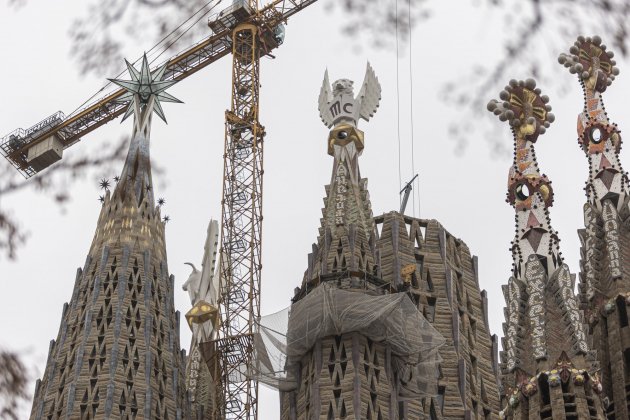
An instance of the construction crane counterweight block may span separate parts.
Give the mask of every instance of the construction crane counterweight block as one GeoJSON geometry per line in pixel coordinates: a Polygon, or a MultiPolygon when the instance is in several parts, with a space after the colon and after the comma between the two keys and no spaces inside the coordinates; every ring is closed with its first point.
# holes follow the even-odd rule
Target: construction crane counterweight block
{"type": "Polygon", "coordinates": [[[27,178],[51,165],[62,158],[64,146],[63,142],[62,133],[52,130],[61,124],[65,119],[63,112],[59,111],[27,129],[17,129],[0,139],[0,153],[6,158],[27,178]],[[43,137],[42,141],[33,144],[27,147],[31,139],[36,137],[43,137]],[[50,136],[45,134],[50,132],[50,136]]]}
{"type": "Polygon", "coordinates": [[[235,0],[232,5],[224,9],[220,12],[210,17],[208,25],[216,35],[227,30],[232,30],[239,24],[247,21],[255,12],[246,0],[235,0]]]}

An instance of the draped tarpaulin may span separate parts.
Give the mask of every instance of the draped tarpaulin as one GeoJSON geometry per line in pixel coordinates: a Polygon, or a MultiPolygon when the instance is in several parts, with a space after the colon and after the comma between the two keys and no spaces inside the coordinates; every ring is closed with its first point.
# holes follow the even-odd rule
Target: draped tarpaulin
{"type": "Polygon", "coordinates": [[[278,389],[286,391],[296,389],[295,366],[320,338],[352,332],[358,332],[377,342],[384,342],[390,347],[392,355],[392,368],[396,370],[401,381],[399,397],[413,398],[437,394],[437,365],[440,360],[438,352],[445,340],[423,316],[405,293],[381,295],[368,295],[360,291],[341,290],[327,284],[322,284],[298,302],[279,312],[262,317],[258,323],[254,337],[255,359],[250,374],[254,379],[278,389]]]}

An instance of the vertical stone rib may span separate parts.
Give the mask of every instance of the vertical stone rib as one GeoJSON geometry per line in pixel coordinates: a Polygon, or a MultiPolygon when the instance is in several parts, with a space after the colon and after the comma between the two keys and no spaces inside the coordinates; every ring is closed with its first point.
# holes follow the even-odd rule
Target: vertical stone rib
{"type": "Polygon", "coordinates": [[[359,333],[351,333],[352,352],[351,355],[355,374],[353,380],[352,402],[355,420],[364,417],[364,408],[361,403],[360,392],[362,389],[361,375],[357,374],[360,367],[360,358],[359,349],[360,351],[359,337],[359,333]]]}
{"type": "Polygon", "coordinates": [[[96,276],[92,290],[92,298],[86,312],[83,337],[79,348],[76,354],[75,379],[69,386],[68,397],[66,411],[66,419],[68,419],[73,410],[74,400],[76,392],[76,384],[80,376],[83,364],[83,357],[85,353],[85,348],[92,329],[92,319],[94,307],[100,291],[100,284],[109,255],[109,247],[105,246],[102,250],[98,275],[96,276]]]}
{"type": "Polygon", "coordinates": [[[151,375],[152,349],[152,321],[153,323],[151,294],[152,286],[152,276],[151,253],[149,249],[144,252],[143,276],[144,288],[143,287],[144,297],[145,314],[144,323],[144,335],[146,350],[144,359],[145,369],[145,383],[146,389],[145,393],[144,414],[145,418],[149,419],[151,415],[152,399],[151,375]]]}
{"type": "Polygon", "coordinates": [[[393,285],[397,287],[402,284],[400,272],[400,262],[398,246],[399,230],[399,224],[394,222],[391,226],[392,253],[393,253],[392,257],[393,277],[394,280],[393,285]]]}

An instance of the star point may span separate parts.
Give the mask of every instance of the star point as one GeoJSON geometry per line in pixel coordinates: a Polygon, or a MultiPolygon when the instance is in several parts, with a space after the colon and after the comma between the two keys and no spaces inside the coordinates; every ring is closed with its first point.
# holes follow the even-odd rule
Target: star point
{"type": "Polygon", "coordinates": [[[101,189],[108,190],[110,186],[110,183],[108,179],[103,178],[103,179],[100,180],[99,185],[101,189]]]}
{"type": "Polygon", "coordinates": [[[118,101],[122,103],[130,103],[123,117],[122,121],[126,120],[130,115],[134,114],[137,105],[141,112],[145,110],[152,97],[154,98],[152,110],[166,123],[166,119],[160,102],[182,103],[183,102],[164,91],[178,82],[177,80],[162,80],[166,71],[167,63],[151,71],[149,67],[149,63],[146,54],[143,57],[140,70],[136,69],[133,64],[126,60],[125,61],[131,80],[111,79],[108,80],[124,89],[126,93],[119,97],[118,101]]]}

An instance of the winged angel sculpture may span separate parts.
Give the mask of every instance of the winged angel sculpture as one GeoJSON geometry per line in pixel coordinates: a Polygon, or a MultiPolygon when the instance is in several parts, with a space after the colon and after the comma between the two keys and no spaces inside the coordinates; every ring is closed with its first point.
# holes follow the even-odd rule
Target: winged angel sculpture
{"type": "Polygon", "coordinates": [[[346,79],[339,79],[332,83],[332,90],[330,84],[327,70],[326,70],[319,97],[319,110],[321,119],[328,128],[344,123],[356,127],[360,117],[367,121],[374,115],[379,105],[381,97],[381,86],[372,67],[368,62],[366,67],[366,71],[363,83],[358,95],[354,98],[353,85],[353,81],[346,79]]]}

